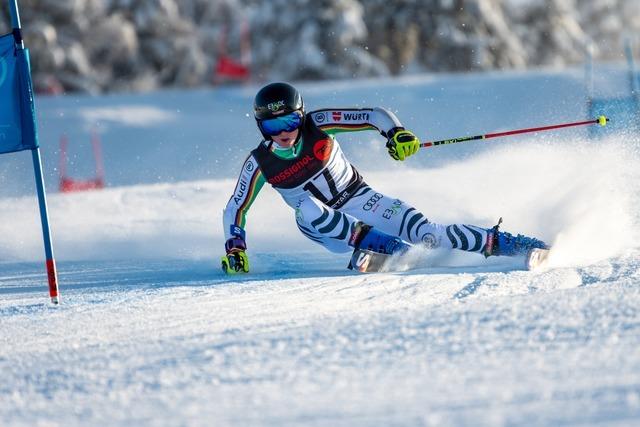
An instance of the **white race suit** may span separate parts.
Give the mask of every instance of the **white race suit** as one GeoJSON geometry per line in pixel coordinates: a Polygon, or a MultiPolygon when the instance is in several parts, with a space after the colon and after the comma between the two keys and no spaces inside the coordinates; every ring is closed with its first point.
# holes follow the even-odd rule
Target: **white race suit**
{"type": "Polygon", "coordinates": [[[460,224],[442,225],[431,222],[420,212],[402,200],[384,195],[367,185],[354,166],[347,159],[334,135],[342,132],[376,130],[385,136],[391,129],[402,126],[394,113],[382,108],[362,108],[358,109],[324,109],[306,113],[300,130],[301,135],[295,146],[286,157],[278,153],[271,140],[262,141],[244,162],[234,192],[222,213],[226,240],[237,235],[245,239],[244,230],[248,210],[265,182],[269,182],[279,193],[287,204],[294,209],[298,228],[305,236],[334,252],[346,252],[354,249],[348,243],[355,223],[361,221],[379,230],[414,244],[423,243],[430,247],[439,247],[476,252],[483,251],[487,238],[487,230],[476,226],[460,224]]]}

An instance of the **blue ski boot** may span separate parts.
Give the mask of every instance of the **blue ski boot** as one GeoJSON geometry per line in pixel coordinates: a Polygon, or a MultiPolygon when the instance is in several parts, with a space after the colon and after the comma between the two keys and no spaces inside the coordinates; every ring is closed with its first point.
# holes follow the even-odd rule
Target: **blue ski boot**
{"type": "Polygon", "coordinates": [[[388,255],[405,252],[412,246],[399,238],[382,232],[371,226],[358,221],[354,226],[349,242],[349,245],[353,247],[357,250],[367,250],[388,255]]]}
{"type": "Polygon", "coordinates": [[[502,218],[500,218],[497,225],[488,230],[487,241],[483,253],[485,257],[494,256],[513,256],[526,255],[530,250],[535,248],[542,249],[550,249],[547,244],[540,240],[519,234],[515,237],[510,233],[499,231],[499,227],[502,222],[502,218]]]}

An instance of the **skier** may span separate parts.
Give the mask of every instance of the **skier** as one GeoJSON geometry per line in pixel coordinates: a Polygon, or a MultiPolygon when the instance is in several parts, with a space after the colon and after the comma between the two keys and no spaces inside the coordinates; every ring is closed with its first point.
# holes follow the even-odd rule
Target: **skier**
{"type": "Polygon", "coordinates": [[[406,250],[413,244],[420,244],[430,248],[448,248],[480,253],[486,256],[498,255],[513,256],[525,254],[532,248],[548,248],[543,241],[521,235],[513,236],[498,229],[500,224],[488,229],[466,224],[441,225],[429,221],[422,213],[401,200],[384,195],[369,186],[354,166],[348,161],[334,136],[339,133],[377,129],[387,140],[386,147],[390,156],[395,160],[402,161],[419,150],[419,140],[413,133],[405,129],[393,113],[383,108],[336,108],[316,110],[306,114],[302,97],[294,87],[286,83],[271,83],[259,90],[255,97],[254,112],[257,125],[264,138],[245,160],[234,191],[223,212],[226,255],[222,257],[222,268],[227,274],[249,272],[245,227],[247,213],[265,182],[271,184],[294,210],[298,229],[308,238],[334,252],[345,252],[363,249],[385,254],[391,254],[406,250]]]}

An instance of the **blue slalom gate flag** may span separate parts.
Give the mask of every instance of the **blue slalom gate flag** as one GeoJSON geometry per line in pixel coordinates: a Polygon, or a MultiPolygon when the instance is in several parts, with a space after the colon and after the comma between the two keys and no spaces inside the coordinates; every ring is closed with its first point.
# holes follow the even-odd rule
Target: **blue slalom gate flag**
{"type": "Polygon", "coordinates": [[[36,133],[34,104],[33,99],[33,92],[30,74],[29,54],[27,49],[18,49],[13,32],[0,37],[0,154],[38,148],[38,139],[36,133]]]}
{"type": "Polygon", "coordinates": [[[46,266],[51,302],[55,304],[59,304],[59,296],[57,274],[50,231],[41,156],[38,141],[34,99],[30,68],[29,53],[23,42],[17,0],[8,0],[13,32],[0,37],[0,154],[26,150],[31,150],[40,214],[46,261],[46,266]]]}

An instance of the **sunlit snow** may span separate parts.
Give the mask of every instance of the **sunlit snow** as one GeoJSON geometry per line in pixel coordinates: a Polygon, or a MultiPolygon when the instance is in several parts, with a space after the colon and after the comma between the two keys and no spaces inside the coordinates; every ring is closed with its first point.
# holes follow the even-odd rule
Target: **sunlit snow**
{"type": "MultiPolygon", "coordinates": [[[[223,248],[221,214],[246,153],[258,142],[258,133],[249,117],[253,87],[99,98],[39,99],[40,129],[49,187],[49,207],[63,303],[55,308],[48,303],[38,214],[31,181],[6,190],[29,165],[26,152],[0,158],[4,197],[0,199],[0,386],[0,425],[23,426],[152,425],[227,426],[445,426],[578,425],[625,426],[640,423],[640,252],[638,248],[639,136],[621,133],[593,140],[583,128],[426,149],[400,165],[386,157],[383,138],[372,132],[342,138],[342,146],[373,188],[411,203],[434,222],[465,222],[490,228],[502,216],[504,230],[537,236],[555,245],[549,268],[540,272],[523,271],[522,260],[437,251],[427,254],[418,270],[362,276],[345,269],[349,256],[329,254],[297,233],[292,211],[266,186],[251,210],[247,230],[252,274],[227,277],[218,270],[223,248]],[[109,189],[67,195],[56,192],[57,139],[63,130],[75,136],[76,173],[90,176],[92,167],[85,118],[92,117],[102,136],[109,189]],[[151,104],[141,117],[127,108],[151,104]],[[165,120],[154,112],[172,112],[165,120]],[[128,116],[119,121],[117,110],[128,116]]],[[[396,111],[404,124],[426,140],[585,119],[581,73],[569,71],[413,77],[402,80],[371,80],[351,85],[324,83],[301,85],[309,109],[335,105],[386,106],[396,111]]],[[[611,83],[604,88],[615,95],[617,87],[611,83]]]]}

